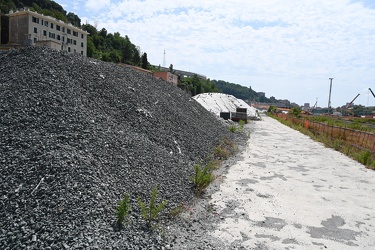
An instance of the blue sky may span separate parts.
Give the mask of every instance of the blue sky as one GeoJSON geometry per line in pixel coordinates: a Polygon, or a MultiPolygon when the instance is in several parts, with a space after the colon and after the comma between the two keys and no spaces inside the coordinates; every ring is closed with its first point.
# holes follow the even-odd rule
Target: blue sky
{"type": "Polygon", "coordinates": [[[128,35],[131,41],[147,54],[150,64],[163,65],[164,48],[166,52],[166,66],[173,64],[174,68],[194,72],[205,75],[211,79],[222,80],[248,86],[259,92],[266,92],[267,97],[274,96],[279,99],[287,99],[301,105],[306,102],[313,105],[318,97],[318,106],[324,107],[328,105],[329,77],[334,78],[331,101],[333,108],[351,101],[357,94],[361,94],[354,103],[366,106],[375,106],[375,100],[369,92],[368,87],[375,91],[375,1],[345,0],[237,0],[226,1],[222,0],[183,1],[179,0],[55,0],[68,11],[76,13],[84,23],[96,25],[97,29],[106,28],[110,33],[118,32],[123,36],[128,35]]]}

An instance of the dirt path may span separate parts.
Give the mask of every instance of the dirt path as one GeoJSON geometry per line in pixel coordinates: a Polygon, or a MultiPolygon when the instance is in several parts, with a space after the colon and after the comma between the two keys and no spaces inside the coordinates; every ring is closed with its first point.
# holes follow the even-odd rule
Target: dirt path
{"type": "Polygon", "coordinates": [[[375,172],[352,160],[338,152],[327,148],[296,131],[287,127],[268,117],[263,117],[263,121],[251,123],[251,135],[248,146],[241,156],[241,160],[229,168],[218,190],[212,194],[208,202],[213,212],[221,217],[208,234],[225,245],[223,249],[365,249],[375,249],[375,172]]]}

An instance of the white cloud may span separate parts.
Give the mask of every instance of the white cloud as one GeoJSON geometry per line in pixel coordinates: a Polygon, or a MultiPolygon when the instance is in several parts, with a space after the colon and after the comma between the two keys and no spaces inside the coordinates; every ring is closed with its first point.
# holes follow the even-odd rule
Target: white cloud
{"type": "Polygon", "coordinates": [[[106,7],[110,5],[110,0],[87,0],[85,7],[90,11],[97,11],[101,10],[106,7]]]}
{"type": "Polygon", "coordinates": [[[163,50],[166,49],[167,66],[171,63],[177,68],[204,74],[213,79],[220,79],[245,85],[252,84],[254,89],[277,97],[278,94],[301,103],[317,97],[326,98],[328,77],[334,77],[335,93],[338,99],[333,98],[332,102],[338,105],[351,98],[356,89],[362,89],[375,82],[375,61],[372,57],[375,53],[375,10],[358,3],[352,3],[348,0],[309,0],[299,1],[273,0],[255,1],[241,0],[225,1],[221,0],[199,1],[166,0],[162,1],[151,0],[141,1],[132,0],[111,2],[107,1],[88,1],[93,8],[108,7],[95,18],[98,22],[99,28],[104,27],[110,32],[119,31],[121,35],[128,35],[133,43],[141,47],[142,51],[147,52],[149,61],[153,64],[163,64],[163,50]],[[301,92],[297,97],[287,89],[298,88],[301,92]]]}

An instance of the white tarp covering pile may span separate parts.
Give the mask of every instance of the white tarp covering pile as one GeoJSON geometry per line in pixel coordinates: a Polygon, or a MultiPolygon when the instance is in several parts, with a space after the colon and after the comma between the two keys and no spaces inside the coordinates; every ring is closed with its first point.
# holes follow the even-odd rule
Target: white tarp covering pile
{"type": "Polygon", "coordinates": [[[213,113],[218,116],[220,116],[220,112],[235,112],[237,108],[247,108],[247,113],[249,117],[258,117],[257,113],[255,108],[248,105],[246,102],[231,95],[219,93],[203,93],[195,96],[193,98],[209,111],[213,113]]]}

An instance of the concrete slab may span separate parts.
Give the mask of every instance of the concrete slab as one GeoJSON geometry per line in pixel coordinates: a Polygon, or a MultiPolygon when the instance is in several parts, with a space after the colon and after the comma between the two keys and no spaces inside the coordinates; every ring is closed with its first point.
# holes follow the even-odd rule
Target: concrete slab
{"type": "Polygon", "coordinates": [[[249,249],[375,249],[375,171],[367,169],[362,165],[340,153],[330,149],[302,134],[268,117],[262,117],[264,121],[251,122],[251,134],[247,148],[242,154],[242,159],[229,168],[218,190],[211,195],[210,204],[221,218],[210,235],[225,244],[228,250],[234,245],[249,249]]]}

